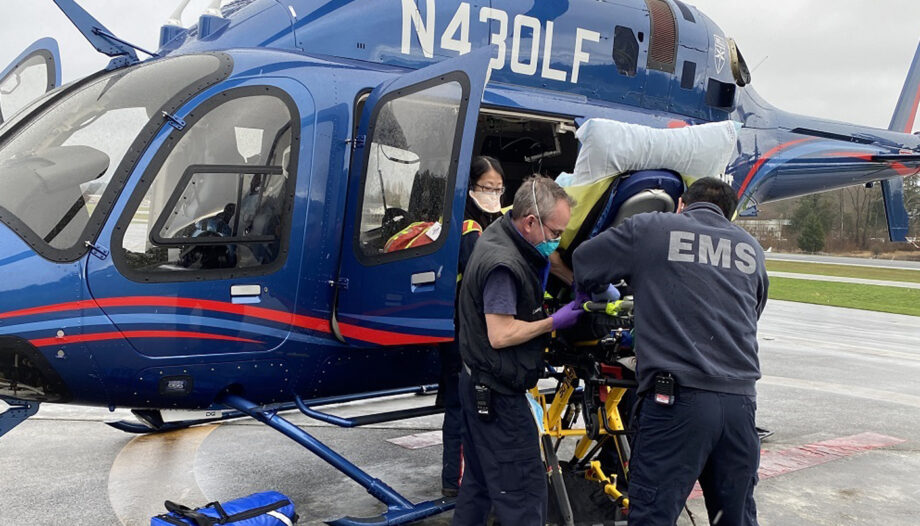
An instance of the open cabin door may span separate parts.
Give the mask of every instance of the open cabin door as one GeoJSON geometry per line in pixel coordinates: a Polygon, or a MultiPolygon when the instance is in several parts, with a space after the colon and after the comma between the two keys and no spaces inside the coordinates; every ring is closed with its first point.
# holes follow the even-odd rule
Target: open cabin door
{"type": "Polygon", "coordinates": [[[333,332],[345,342],[372,345],[401,345],[431,343],[450,340],[454,337],[454,301],[462,222],[474,136],[492,48],[487,47],[407,74],[377,87],[368,98],[363,110],[353,153],[339,277],[336,284],[336,307],[332,321],[333,332]]]}
{"type": "Polygon", "coordinates": [[[44,38],[35,42],[25,50],[0,73],[0,125],[30,103],[61,84],[61,73],[58,44],[53,38],[44,38]]]}

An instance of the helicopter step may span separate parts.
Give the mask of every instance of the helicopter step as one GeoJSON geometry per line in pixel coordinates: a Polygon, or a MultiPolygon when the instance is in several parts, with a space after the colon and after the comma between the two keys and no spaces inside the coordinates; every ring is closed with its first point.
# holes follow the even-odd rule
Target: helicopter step
{"type": "Polygon", "coordinates": [[[226,394],[219,398],[218,402],[247,415],[282,433],[318,456],[366,489],[369,494],[387,506],[388,511],[376,517],[358,518],[347,516],[326,523],[335,526],[384,525],[394,525],[405,524],[453,509],[455,505],[455,498],[441,498],[414,504],[381,480],[373,477],[299,427],[279,415],[277,410],[263,408],[238,395],[226,394]]]}
{"type": "Polygon", "coordinates": [[[3,398],[2,401],[6,403],[8,407],[4,412],[0,413],[0,437],[1,437],[37,412],[39,408],[39,403],[32,401],[26,401],[15,399],[3,398]]]}

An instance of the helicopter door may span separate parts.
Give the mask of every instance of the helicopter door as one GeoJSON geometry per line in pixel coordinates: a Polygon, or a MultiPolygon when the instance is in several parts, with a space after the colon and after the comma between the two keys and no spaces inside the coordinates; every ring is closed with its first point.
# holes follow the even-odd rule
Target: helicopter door
{"type": "Polygon", "coordinates": [[[266,352],[278,347],[289,337],[295,306],[302,246],[291,238],[292,225],[304,225],[305,207],[295,207],[298,159],[301,145],[301,116],[314,114],[310,94],[297,82],[263,77],[246,85],[222,91],[185,113],[176,114],[187,123],[181,130],[165,125],[158,137],[165,138],[147,166],[137,167],[144,172],[118,220],[99,236],[112,257],[87,257],[88,281],[93,297],[140,354],[157,357],[266,352]]]}
{"type": "Polygon", "coordinates": [[[0,123],[4,122],[27,105],[61,84],[61,75],[59,53],[57,42],[51,38],[44,38],[35,42],[24,51],[0,73],[0,123]]]}
{"type": "Polygon", "coordinates": [[[420,344],[451,340],[454,335],[453,314],[462,219],[478,112],[488,73],[491,48],[484,48],[407,74],[375,88],[364,107],[353,154],[339,278],[336,283],[336,309],[332,322],[335,335],[346,342],[380,345],[420,344]]]}

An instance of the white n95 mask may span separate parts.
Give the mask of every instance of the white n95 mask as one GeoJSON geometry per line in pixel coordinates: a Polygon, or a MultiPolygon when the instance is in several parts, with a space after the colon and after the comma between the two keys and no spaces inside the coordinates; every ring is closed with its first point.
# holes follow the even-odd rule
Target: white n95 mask
{"type": "Polygon", "coordinates": [[[501,207],[500,196],[493,193],[489,193],[480,191],[470,191],[469,194],[476,205],[485,212],[490,213],[497,213],[501,211],[501,207]]]}

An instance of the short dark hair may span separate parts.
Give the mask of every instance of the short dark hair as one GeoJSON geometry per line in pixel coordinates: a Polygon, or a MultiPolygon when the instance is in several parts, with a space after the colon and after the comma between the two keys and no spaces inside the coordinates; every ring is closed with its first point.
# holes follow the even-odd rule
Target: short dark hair
{"type": "Polygon", "coordinates": [[[708,202],[717,205],[721,210],[726,218],[731,220],[738,205],[738,198],[732,187],[727,183],[719,179],[711,177],[706,177],[698,180],[691,184],[687,190],[683,193],[682,198],[684,205],[688,205],[698,202],[708,202]]]}

